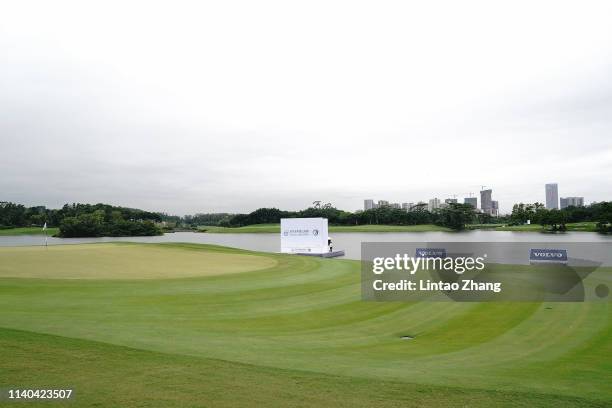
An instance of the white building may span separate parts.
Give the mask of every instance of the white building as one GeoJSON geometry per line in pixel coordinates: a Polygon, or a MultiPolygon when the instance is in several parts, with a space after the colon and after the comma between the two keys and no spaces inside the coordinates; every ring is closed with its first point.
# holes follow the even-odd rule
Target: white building
{"type": "Polygon", "coordinates": [[[437,198],[433,198],[429,200],[428,209],[428,211],[432,212],[433,210],[438,209],[440,208],[441,200],[437,198]]]}
{"type": "Polygon", "coordinates": [[[546,207],[548,209],[559,209],[558,190],[558,183],[550,183],[545,185],[545,189],[546,207]]]}
{"type": "Polygon", "coordinates": [[[364,201],[364,210],[370,210],[375,208],[376,207],[374,202],[375,201],[371,199],[367,199],[365,200],[364,201]]]}
{"type": "Polygon", "coordinates": [[[560,208],[563,209],[570,206],[580,207],[584,206],[584,197],[561,197],[560,200],[560,208]]]}
{"type": "Polygon", "coordinates": [[[414,205],[414,203],[408,203],[404,202],[406,203],[402,203],[402,209],[406,211],[410,211],[414,205]]]}

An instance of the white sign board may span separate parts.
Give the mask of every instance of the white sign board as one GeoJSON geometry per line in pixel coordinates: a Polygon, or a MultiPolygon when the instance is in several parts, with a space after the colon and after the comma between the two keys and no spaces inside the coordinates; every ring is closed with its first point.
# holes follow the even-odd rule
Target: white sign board
{"type": "Polygon", "coordinates": [[[324,253],[329,251],[328,244],[328,220],[325,218],[287,218],[281,220],[281,230],[280,234],[281,242],[281,253],[324,253]]]}

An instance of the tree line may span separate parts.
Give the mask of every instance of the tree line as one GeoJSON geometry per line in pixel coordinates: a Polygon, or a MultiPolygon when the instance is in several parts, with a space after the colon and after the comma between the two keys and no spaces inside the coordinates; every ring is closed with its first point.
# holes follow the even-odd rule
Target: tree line
{"type": "Polygon", "coordinates": [[[132,236],[161,235],[161,229],[156,223],[162,222],[163,214],[105,204],[65,204],[61,209],[49,209],[43,206],[27,207],[23,205],[9,202],[1,202],[0,207],[0,228],[8,228],[38,226],[42,227],[45,223],[50,227],[59,227],[59,236],[64,237],[132,236]]]}
{"type": "Polygon", "coordinates": [[[515,204],[509,216],[495,217],[477,212],[471,205],[452,203],[444,208],[428,211],[426,205],[419,205],[409,211],[388,206],[362,211],[350,212],[331,207],[317,208],[313,207],[298,211],[286,211],[275,208],[261,208],[247,214],[214,213],[179,216],[103,204],[65,204],[61,209],[49,209],[43,206],[25,207],[24,205],[8,202],[0,202],[0,228],[9,228],[47,225],[59,227],[61,237],[131,236],[160,234],[163,227],[174,228],[196,228],[202,225],[236,227],[258,224],[279,223],[281,218],[312,217],[323,217],[328,219],[331,225],[407,225],[434,224],[460,230],[472,223],[504,223],[509,225],[540,224],[554,231],[562,231],[566,229],[566,224],[574,222],[596,222],[597,231],[612,233],[612,202],[601,202],[582,207],[569,207],[559,210],[547,210],[542,203],[527,204],[521,203],[515,204]]]}
{"type": "Polygon", "coordinates": [[[431,213],[422,205],[410,212],[390,207],[383,207],[361,212],[348,212],[333,207],[317,208],[309,208],[299,211],[285,211],[275,208],[260,208],[248,214],[238,214],[220,213],[187,215],[183,217],[103,204],[66,204],[60,209],[48,209],[44,206],[28,207],[13,203],[1,203],[0,208],[0,228],[5,228],[48,225],[59,227],[59,235],[63,237],[127,236],[142,235],[155,235],[161,233],[159,223],[163,223],[170,228],[196,228],[202,225],[237,227],[256,224],[279,223],[281,218],[310,217],[326,217],[332,225],[355,225],[376,224],[399,225],[437,224],[460,230],[476,216],[472,207],[464,204],[453,204],[448,207],[431,213]]]}
{"type": "Polygon", "coordinates": [[[281,218],[320,217],[327,218],[331,225],[365,225],[369,224],[386,225],[406,225],[435,224],[459,230],[478,217],[473,207],[467,204],[450,203],[446,208],[438,209],[432,212],[428,211],[425,206],[419,206],[412,211],[408,211],[391,207],[381,207],[364,211],[354,212],[343,211],[333,207],[325,208],[309,208],[298,211],[285,211],[275,208],[260,208],[248,214],[238,214],[222,219],[217,225],[227,227],[238,227],[257,224],[279,223],[281,218]]]}
{"type": "Polygon", "coordinates": [[[563,231],[567,229],[566,224],[578,222],[595,222],[597,231],[607,233],[612,232],[612,202],[600,202],[587,206],[575,207],[571,206],[563,209],[546,209],[542,203],[527,204],[521,203],[515,204],[511,215],[507,216],[494,217],[488,214],[478,212],[471,206],[467,204],[450,203],[446,207],[428,211],[426,205],[420,205],[409,211],[388,206],[363,211],[349,212],[333,208],[310,208],[299,211],[285,211],[274,208],[261,208],[248,214],[229,215],[220,219],[216,225],[228,227],[238,227],[256,224],[279,223],[281,218],[310,217],[323,217],[328,219],[331,225],[408,225],[433,224],[447,227],[456,230],[465,229],[469,224],[476,223],[482,224],[499,223],[511,225],[520,225],[528,223],[539,224],[553,231],[563,231]]]}
{"type": "Polygon", "coordinates": [[[519,203],[514,205],[509,220],[509,225],[521,225],[529,222],[535,224],[540,224],[546,227],[553,231],[563,231],[567,229],[566,224],[580,222],[596,222],[596,229],[601,232],[608,233],[612,232],[612,202],[606,202],[594,203],[588,206],[569,206],[563,209],[546,209],[542,203],[537,202],[532,204],[519,203]]]}

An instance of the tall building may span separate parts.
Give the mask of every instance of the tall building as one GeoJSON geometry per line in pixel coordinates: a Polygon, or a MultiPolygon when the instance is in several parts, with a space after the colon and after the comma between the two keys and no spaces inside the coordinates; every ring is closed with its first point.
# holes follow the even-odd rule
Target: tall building
{"type": "Polygon", "coordinates": [[[584,206],[584,198],[582,197],[561,197],[560,200],[560,208],[563,209],[568,207],[571,206],[579,207],[584,206]]]}
{"type": "Polygon", "coordinates": [[[499,214],[499,204],[497,200],[492,200],[491,203],[491,215],[496,216],[500,215],[499,214]]]}
{"type": "Polygon", "coordinates": [[[389,201],[383,200],[379,200],[378,202],[378,206],[379,208],[382,207],[388,207],[389,205],[389,201]]]}
{"type": "Polygon", "coordinates": [[[401,207],[402,206],[398,203],[391,203],[390,206],[395,209],[400,209],[401,207]]]}
{"type": "Polygon", "coordinates": [[[370,199],[366,199],[365,201],[364,199],[364,210],[370,210],[375,208],[374,200],[370,199]]]}
{"type": "Polygon", "coordinates": [[[452,198],[449,198],[445,199],[445,201],[446,204],[457,203],[457,199],[454,198],[450,199],[452,198]]]}
{"type": "Polygon", "coordinates": [[[477,197],[465,197],[464,200],[464,204],[469,204],[473,206],[475,210],[477,207],[477,197]]]}
{"type": "Polygon", "coordinates": [[[482,212],[488,214],[492,214],[492,190],[490,189],[486,189],[488,190],[484,190],[480,191],[481,207],[482,212]]]}
{"type": "Polygon", "coordinates": [[[558,191],[558,187],[557,183],[550,183],[545,185],[546,205],[546,209],[559,209],[558,191]]]}
{"type": "Polygon", "coordinates": [[[402,209],[406,211],[410,211],[413,206],[413,203],[409,203],[405,202],[406,203],[402,203],[402,209]]]}
{"type": "Polygon", "coordinates": [[[431,212],[436,209],[440,208],[440,203],[441,203],[440,199],[436,198],[433,198],[429,200],[428,209],[431,212]]]}

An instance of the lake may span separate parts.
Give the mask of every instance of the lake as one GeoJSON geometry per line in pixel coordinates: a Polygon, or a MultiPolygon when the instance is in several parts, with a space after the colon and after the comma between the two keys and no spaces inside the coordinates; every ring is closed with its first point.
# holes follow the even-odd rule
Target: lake
{"type": "MultiPolygon", "coordinates": [[[[355,232],[347,233],[331,233],[334,249],[344,249],[348,259],[360,259],[362,242],[528,242],[567,243],[590,242],[607,243],[612,245],[612,236],[586,232],[570,232],[554,234],[550,233],[472,230],[461,232],[441,232],[359,233],[355,232]]],[[[258,233],[254,234],[243,233],[233,234],[226,233],[216,234],[185,232],[178,232],[151,237],[113,237],[91,238],[48,238],[49,245],[105,242],[133,242],[148,243],[177,242],[213,244],[250,250],[269,252],[280,252],[280,239],[279,234],[258,233]]],[[[23,235],[21,236],[0,236],[0,246],[25,246],[44,245],[44,237],[39,235],[23,235]]]]}

